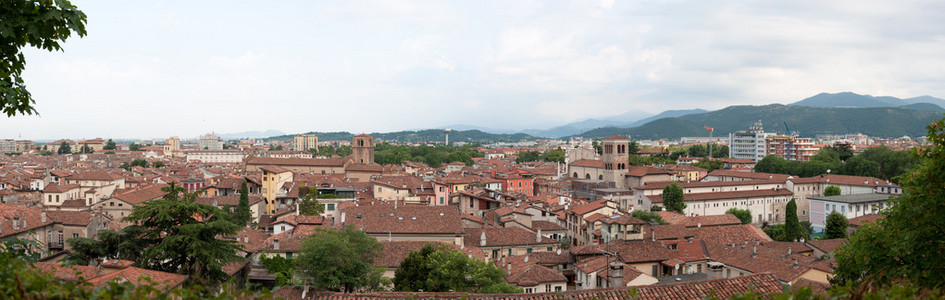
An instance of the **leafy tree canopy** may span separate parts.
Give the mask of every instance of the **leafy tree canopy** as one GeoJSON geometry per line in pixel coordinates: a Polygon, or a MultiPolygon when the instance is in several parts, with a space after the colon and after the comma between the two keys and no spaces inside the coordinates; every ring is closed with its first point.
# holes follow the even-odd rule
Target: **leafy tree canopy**
{"type": "Polygon", "coordinates": [[[920,163],[910,172],[906,172],[900,180],[903,193],[897,198],[891,200],[893,206],[881,212],[885,218],[859,228],[847,245],[837,250],[836,255],[838,266],[834,283],[841,284],[851,282],[871,285],[877,287],[896,285],[906,282],[925,288],[942,289],[945,285],[945,250],[945,207],[945,164],[945,119],[931,123],[927,128],[929,145],[918,148],[915,153],[920,159],[920,163]]]}
{"type": "Polygon", "coordinates": [[[97,259],[117,258],[134,260],[138,266],[154,270],[191,275],[188,283],[209,286],[218,284],[229,277],[222,269],[224,265],[242,259],[236,253],[241,247],[233,241],[219,238],[225,236],[232,236],[240,227],[230,222],[228,213],[216,207],[195,203],[197,193],[185,193],[185,189],[173,183],[161,190],[167,193],[162,199],[148,201],[134,207],[131,214],[122,220],[134,224],[124,228],[120,231],[103,230],[98,233],[99,240],[84,238],[72,238],[67,241],[74,250],[68,259],[80,263],[88,263],[97,259]]]}
{"type": "Polygon", "coordinates": [[[826,218],[825,235],[825,239],[847,238],[847,228],[849,224],[847,218],[842,214],[836,211],[832,211],[826,218]]]}
{"type": "Polygon", "coordinates": [[[373,266],[374,260],[379,257],[382,246],[376,239],[350,226],[346,226],[338,230],[318,228],[315,233],[305,240],[296,259],[296,268],[302,279],[316,289],[346,292],[352,292],[379,289],[383,282],[381,275],[383,270],[373,266]]]}
{"type": "Polygon", "coordinates": [[[318,198],[319,200],[317,188],[313,187],[301,186],[300,189],[300,193],[302,195],[299,201],[299,205],[298,210],[301,215],[315,216],[320,215],[324,212],[324,206],[318,202],[318,198]]]}
{"type": "Polygon", "coordinates": [[[682,188],[676,184],[672,183],[664,187],[662,195],[664,205],[667,210],[682,213],[686,206],[684,200],[684,196],[682,188]]]}
{"type": "Polygon", "coordinates": [[[26,61],[21,49],[27,45],[49,51],[63,50],[59,44],[75,33],[81,37],[86,35],[86,15],[67,0],[49,1],[33,1],[13,0],[3,2],[0,12],[0,53],[3,63],[0,63],[0,110],[9,117],[19,114],[33,114],[37,112],[33,106],[35,102],[27,88],[22,76],[26,61]]]}
{"type": "Polygon", "coordinates": [[[726,210],[726,214],[731,214],[738,218],[741,222],[743,224],[750,224],[752,220],[751,213],[751,211],[747,209],[742,209],[732,208],[727,211],[726,210]]]}
{"type": "Polygon", "coordinates": [[[841,190],[838,186],[832,185],[828,185],[824,190],[824,196],[836,196],[841,195],[841,190]]]}
{"type": "Polygon", "coordinates": [[[521,289],[505,282],[505,271],[493,264],[468,257],[459,250],[451,249],[444,245],[438,247],[428,243],[419,251],[412,251],[398,268],[395,274],[394,284],[397,291],[411,291],[444,292],[451,291],[477,293],[522,293],[521,289]]]}

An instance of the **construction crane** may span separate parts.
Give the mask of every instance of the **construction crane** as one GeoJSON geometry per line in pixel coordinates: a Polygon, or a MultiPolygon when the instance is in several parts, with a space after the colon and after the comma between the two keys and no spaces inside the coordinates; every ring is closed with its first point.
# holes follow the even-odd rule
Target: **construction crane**
{"type": "Polygon", "coordinates": [[[791,134],[791,131],[790,131],[786,122],[784,122],[784,125],[786,130],[786,134],[789,135],[791,134]]]}

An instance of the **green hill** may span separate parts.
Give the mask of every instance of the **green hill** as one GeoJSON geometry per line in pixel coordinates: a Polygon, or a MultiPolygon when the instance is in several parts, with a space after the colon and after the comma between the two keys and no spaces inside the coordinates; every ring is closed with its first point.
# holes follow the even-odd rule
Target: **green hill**
{"type": "Polygon", "coordinates": [[[872,136],[886,137],[919,136],[926,134],[925,126],[935,120],[942,118],[942,114],[938,112],[885,107],[867,108],[827,108],[773,104],[762,106],[732,106],[721,110],[698,114],[693,114],[675,118],[657,120],[634,128],[600,128],[583,133],[577,136],[599,138],[611,135],[630,135],[635,139],[678,138],[684,136],[708,136],[708,132],[702,126],[714,127],[717,136],[724,136],[733,131],[746,129],[754,122],[761,120],[769,132],[785,132],[783,123],[786,122],[792,131],[796,131],[805,136],[822,133],[862,133],[872,136]]]}
{"type": "MultiPolygon", "coordinates": [[[[524,133],[508,134],[496,134],[488,133],[478,130],[467,130],[463,131],[454,131],[450,133],[450,142],[515,142],[525,140],[536,140],[536,137],[524,133]]],[[[429,130],[411,131],[405,131],[382,133],[371,133],[375,138],[387,141],[393,141],[406,143],[429,142],[440,142],[445,141],[445,135],[441,129],[430,129],[429,130]]],[[[351,140],[354,134],[347,132],[308,132],[319,136],[319,141],[328,141],[351,140]]],[[[282,135],[270,137],[264,140],[287,140],[292,139],[294,135],[282,135]]]]}

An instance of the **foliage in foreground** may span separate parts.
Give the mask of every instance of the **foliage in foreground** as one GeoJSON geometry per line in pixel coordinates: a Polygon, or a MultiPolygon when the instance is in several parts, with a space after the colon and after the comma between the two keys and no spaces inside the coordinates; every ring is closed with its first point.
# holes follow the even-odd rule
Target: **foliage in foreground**
{"type": "Polygon", "coordinates": [[[393,281],[395,290],[404,291],[447,292],[451,291],[477,293],[521,293],[522,289],[511,285],[505,282],[505,272],[500,268],[490,263],[468,257],[459,250],[451,249],[444,245],[436,246],[427,243],[420,251],[412,251],[401,263],[395,273],[395,277],[393,281]]]}
{"type": "Polygon", "coordinates": [[[272,295],[267,290],[257,291],[236,288],[231,283],[227,283],[218,289],[208,289],[198,286],[176,288],[166,292],[159,289],[160,285],[145,277],[139,282],[127,282],[113,281],[97,287],[90,285],[84,275],[77,281],[66,281],[53,277],[51,273],[41,271],[35,268],[29,258],[29,254],[19,250],[24,242],[17,240],[0,244],[0,299],[159,299],[271,299],[272,295]]]}
{"type": "Polygon", "coordinates": [[[302,280],[319,290],[350,292],[370,290],[376,290],[386,283],[382,277],[382,269],[373,266],[374,260],[379,257],[383,246],[374,238],[359,230],[355,229],[349,225],[338,230],[318,228],[314,234],[304,240],[303,244],[295,261],[295,267],[302,280]]]}
{"type": "Polygon", "coordinates": [[[868,225],[859,228],[847,245],[837,250],[836,257],[838,265],[834,284],[871,282],[875,286],[893,286],[900,281],[912,282],[919,287],[940,290],[945,287],[945,239],[945,187],[945,119],[929,124],[927,136],[930,144],[917,149],[916,154],[922,161],[917,167],[900,178],[903,194],[891,201],[893,206],[882,212],[886,217],[868,225]]]}

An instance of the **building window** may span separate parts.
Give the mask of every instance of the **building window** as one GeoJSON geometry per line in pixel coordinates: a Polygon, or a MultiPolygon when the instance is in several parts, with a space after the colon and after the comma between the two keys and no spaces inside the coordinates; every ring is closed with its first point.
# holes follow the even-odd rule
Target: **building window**
{"type": "Polygon", "coordinates": [[[331,211],[335,210],[335,204],[328,203],[330,204],[326,204],[326,210],[331,211]]]}
{"type": "Polygon", "coordinates": [[[546,284],[545,287],[545,292],[551,292],[551,286],[550,284],[546,284]]]}
{"type": "Polygon", "coordinates": [[[439,202],[440,204],[444,204],[444,197],[439,197],[439,202]]]}

